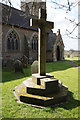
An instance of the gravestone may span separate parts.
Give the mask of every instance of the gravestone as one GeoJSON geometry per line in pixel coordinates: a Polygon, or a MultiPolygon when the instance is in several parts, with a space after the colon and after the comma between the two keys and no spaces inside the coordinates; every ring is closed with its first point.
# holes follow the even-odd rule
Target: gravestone
{"type": "Polygon", "coordinates": [[[38,73],[38,61],[34,61],[32,65],[31,66],[31,74],[38,73]]]}
{"type": "Polygon", "coordinates": [[[6,67],[7,61],[6,59],[2,59],[2,67],[6,67]]]}
{"type": "Polygon", "coordinates": [[[22,64],[24,68],[27,68],[28,66],[28,56],[27,58],[24,54],[23,57],[21,59],[22,64]]]}
{"type": "Polygon", "coordinates": [[[61,84],[63,83],[59,80],[55,78],[54,77],[54,76],[47,73],[46,72],[46,30],[48,29],[52,29],[53,27],[53,23],[51,22],[46,21],[46,10],[40,9],[39,10],[39,19],[31,19],[30,22],[30,26],[34,27],[38,27],[39,29],[39,40],[38,38],[39,45],[38,64],[38,73],[34,74],[32,74],[32,78],[26,79],[28,80],[23,81],[23,83],[16,87],[15,86],[15,91],[14,93],[17,99],[18,100],[22,102],[24,102],[28,104],[40,106],[51,106],[55,104],[58,104],[67,100],[68,92],[68,88],[65,86],[61,84]]]}
{"type": "Polygon", "coordinates": [[[69,53],[67,57],[70,58],[70,57],[69,53]]]}
{"type": "Polygon", "coordinates": [[[6,65],[7,72],[8,70],[9,72],[13,70],[14,70],[14,60],[10,59],[8,59],[6,65]]]}
{"type": "Polygon", "coordinates": [[[15,60],[14,64],[15,72],[16,73],[20,72],[18,73],[24,73],[23,68],[22,62],[19,60],[15,60]]]}

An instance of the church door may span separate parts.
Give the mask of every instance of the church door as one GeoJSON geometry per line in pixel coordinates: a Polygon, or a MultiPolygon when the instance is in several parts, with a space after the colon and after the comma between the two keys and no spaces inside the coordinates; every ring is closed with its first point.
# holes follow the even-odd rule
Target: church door
{"type": "Polygon", "coordinates": [[[59,46],[57,46],[56,55],[57,61],[61,60],[60,59],[60,50],[59,46]]]}

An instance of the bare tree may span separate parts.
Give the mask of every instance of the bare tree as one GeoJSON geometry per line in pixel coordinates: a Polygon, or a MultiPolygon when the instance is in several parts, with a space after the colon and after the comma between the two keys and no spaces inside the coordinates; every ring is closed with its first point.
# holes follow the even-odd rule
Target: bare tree
{"type": "MultiPolygon", "coordinates": [[[[76,0],[73,2],[70,1],[72,0],[66,0],[66,4],[62,4],[58,2],[60,1],[56,2],[58,0],[51,0],[50,2],[54,4],[54,9],[60,9],[65,10],[66,13],[71,12],[69,11],[73,11],[71,10],[78,5],[80,1],[80,0],[76,0]]],[[[71,35],[80,24],[80,22],[76,22],[75,19],[75,18],[72,20],[68,18],[65,17],[65,19],[74,25],[74,29],[73,27],[72,31],[68,31],[70,30],[66,29],[66,34],[64,35],[68,35],[67,36],[72,38],[73,39],[77,39],[78,37],[77,35],[75,38],[72,36],[71,35]]],[[[11,14],[11,7],[13,6],[11,2],[11,0],[2,0],[3,3],[5,1],[7,5],[8,3],[10,7],[9,8],[9,15],[7,19],[7,21],[8,21],[11,14]]],[[[26,17],[27,11],[26,13],[27,9],[25,12],[25,14],[22,14],[20,15],[23,16],[25,15],[26,18],[27,16],[26,17]]],[[[25,1],[29,2],[26,0],[21,0],[26,3],[27,2],[25,1]]],[[[34,0],[28,0],[32,2],[34,2],[32,1],[37,2],[34,0]]],[[[42,0],[37,1],[39,2],[42,0]]],[[[47,0],[44,1],[47,2],[47,0]]],[[[21,7],[23,7],[22,5],[21,7]]],[[[26,4],[26,5],[27,5],[28,4],[26,4]]]]}
{"type": "MultiPolygon", "coordinates": [[[[66,4],[64,5],[57,2],[54,1],[56,0],[51,0],[52,2],[53,3],[57,6],[53,8],[56,9],[60,9],[65,10],[66,13],[68,13],[72,11],[74,7],[75,8],[77,5],[77,8],[80,2],[80,0],[76,0],[73,2],[70,1],[72,0],[66,0],[66,4]]],[[[72,24],[73,27],[71,31],[70,32],[67,28],[64,35],[67,35],[69,38],[74,39],[80,39],[78,35],[77,34],[74,38],[73,35],[72,35],[74,31],[75,33],[76,28],[77,30],[80,25],[80,22],[75,20],[75,17],[74,19],[70,19],[66,17],[64,18],[71,24],[72,24]]],[[[78,14],[78,13],[77,12],[77,14],[78,14]]]]}

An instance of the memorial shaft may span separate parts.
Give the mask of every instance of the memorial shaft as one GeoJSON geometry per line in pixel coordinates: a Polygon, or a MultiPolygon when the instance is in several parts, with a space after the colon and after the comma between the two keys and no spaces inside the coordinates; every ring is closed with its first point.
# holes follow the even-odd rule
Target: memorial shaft
{"type": "Polygon", "coordinates": [[[46,29],[44,28],[40,29],[39,30],[39,51],[38,52],[40,53],[38,53],[39,67],[38,66],[39,70],[38,68],[39,75],[43,75],[43,77],[46,73],[46,29]],[[45,35],[44,36],[44,34],[45,34],[45,35]]]}
{"type": "Polygon", "coordinates": [[[45,76],[46,74],[46,44],[47,34],[46,30],[48,29],[52,29],[53,27],[53,22],[50,22],[46,21],[46,10],[42,9],[39,9],[39,19],[31,19],[30,22],[30,26],[36,27],[39,28],[39,33],[38,46],[39,46],[38,49],[39,47],[38,52],[38,62],[39,60],[38,72],[40,76],[45,76]]]}

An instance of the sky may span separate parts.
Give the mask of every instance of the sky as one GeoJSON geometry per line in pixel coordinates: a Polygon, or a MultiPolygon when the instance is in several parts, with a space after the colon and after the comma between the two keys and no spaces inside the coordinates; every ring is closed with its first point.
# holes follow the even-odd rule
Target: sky
{"type": "MultiPolygon", "coordinates": [[[[78,40],[76,36],[78,36],[78,26],[73,32],[73,30],[75,27],[76,23],[78,23],[78,7],[75,3],[76,6],[70,9],[72,10],[68,11],[70,10],[66,10],[70,7],[68,7],[68,2],[67,1],[71,2],[69,4],[73,4],[71,3],[76,2],[79,0],[46,0],[47,1],[47,20],[50,21],[54,22],[54,27],[53,31],[55,34],[58,30],[59,29],[60,29],[63,41],[65,46],[65,50],[69,50],[71,49],[78,50],[79,48],[78,44],[78,40]],[[56,2],[57,1],[57,3],[58,3],[65,6],[66,4],[67,6],[67,8],[66,7],[58,8],[62,6],[60,6],[53,2],[56,2]],[[70,20],[73,21],[75,22],[70,22],[70,20]],[[71,34],[68,33],[71,32],[73,33],[71,34]],[[68,31],[69,31],[70,32],[66,32],[68,31]]],[[[12,6],[16,8],[20,9],[20,0],[11,0],[12,6]]],[[[3,0],[4,2],[6,1],[4,0],[3,0]]],[[[42,0],[44,1],[46,1],[44,0],[42,0]]]]}

